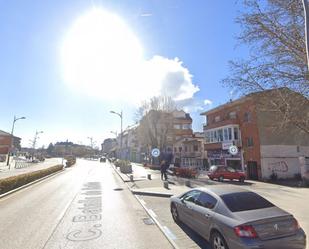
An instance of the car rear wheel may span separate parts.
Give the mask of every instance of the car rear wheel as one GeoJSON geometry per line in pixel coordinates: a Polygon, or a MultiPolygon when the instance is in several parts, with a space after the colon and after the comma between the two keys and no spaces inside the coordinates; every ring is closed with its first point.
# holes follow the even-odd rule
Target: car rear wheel
{"type": "Polygon", "coordinates": [[[228,247],[224,239],[220,233],[216,232],[214,232],[211,236],[211,240],[210,240],[212,248],[213,249],[228,249],[228,247]]]}
{"type": "Polygon", "coordinates": [[[224,180],[224,177],[222,176],[221,176],[217,179],[221,182],[225,181],[224,180]]]}
{"type": "Polygon", "coordinates": [[[173,219],[176,223],[179,223],[180,222],[179,217],[179,215],[175,204],[173,203],[171,207],[171,211],[173,219]]]}
{"type": "Polygon", "coordinates": [[[239,182],[243,183],[245,180],[245,178],[244,177],[240,177],[239,180],[239,182]]]}

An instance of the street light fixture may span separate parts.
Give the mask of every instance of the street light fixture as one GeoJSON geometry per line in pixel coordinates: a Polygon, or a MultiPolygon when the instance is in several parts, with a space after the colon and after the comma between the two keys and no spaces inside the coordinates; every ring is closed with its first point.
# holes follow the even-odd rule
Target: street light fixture
{"type": "Polygon", "coordinates": [[[121,120],[121,126],[120,141],[120,156],[122,159],[122,149],[123,133],[122,135],[123,131],[123,127],[122,129],[123,125],[123,114],[122,110],[120,113],[118,113],[114,111],[110,111],[110,113],[114,114],[119,116],[121,120]]]}
{"type": "Polygon", "coordinates": [[[14,132],[15,122],[22,119],[26,119],[26,117],[22,117],[16,118],[15,114],[14,117],[14,118],[11,131],[11,138],[10,145],[8,153],[7,163],[7,167],[9,164],[9,170],[10,168],[9,162],[10,158],[10,155],[13,143],[14,138],[13,134],[14,132]]]}

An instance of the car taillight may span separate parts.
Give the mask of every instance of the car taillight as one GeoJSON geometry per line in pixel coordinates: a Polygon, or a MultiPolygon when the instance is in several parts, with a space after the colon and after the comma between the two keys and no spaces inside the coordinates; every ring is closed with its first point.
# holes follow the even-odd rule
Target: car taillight
{"type": "Polygon", "coordinates": [[[240,225],[242,226],[238,226],[234,227],[234,231],[237,236],[240,237],[253,238],[257,238],[258,236],[255,230],[252,226],[248,225],[240,225]]]}
{"type": "Polygon", "coordinates": [[[300,226],[297,220],[295,218],[293,221],[293,226],[295,230],[301,229],[300,228],[300,226]]]}

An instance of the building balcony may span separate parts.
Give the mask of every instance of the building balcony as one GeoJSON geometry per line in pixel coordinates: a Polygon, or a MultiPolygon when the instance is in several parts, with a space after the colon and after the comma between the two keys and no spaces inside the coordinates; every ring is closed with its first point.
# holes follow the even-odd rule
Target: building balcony
{"type": "Polygon", "coordinates": [[[202,152],[176,152],[175,154],[174,152],[174,157],[178,157],[181,158],[185,157],[192,158],[198,158],[202,157],[202,152]]]}
{"type": "Polygon", "coordinates": [[[236,119],[225,119],[217,122],[207,123],[203,125],[203,129],[204,131],[215,128],[218,128],[229,125],[239,125],[239,121],[237,117],[236,119]]]}
{"type": "Polygon", "coordinates": [[[207,150],[218,149],[222,149],[223,147],[223,143],[227,143],[226,144],[230,143],[236,145],[238,147],[242,147],[242,143],[241,140],[235,140],[233,141],[227,141],[212,143],[207,143],[204,145],[204,149],[207,150]]]}

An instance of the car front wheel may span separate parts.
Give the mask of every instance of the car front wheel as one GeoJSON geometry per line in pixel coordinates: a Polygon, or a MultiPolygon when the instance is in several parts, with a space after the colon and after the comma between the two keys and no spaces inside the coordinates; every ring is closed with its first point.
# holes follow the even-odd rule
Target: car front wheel
{"type": "Polygon", "coordinates": [[[244,177],[240,177],[239,180],[239,182],[243,183],[245,180],[245,178],[244,177]]]}
{"type": "Polygon", "coordinates": [[[211,240],[210,240],[212,248],[213,249],[228,249],[228,247],[224,239],[220,233],[216,232],[214,232],[211,236],[211,240]]]}
{"type": "Polygon", "coordinates": [[[173,219],[176,223],[179,223],[180,219],[179,221],[179,216],[178,211],[175,204],[173,203],[171,207],[171,211],[173,219]]]}
{"type": "Polygon", "coordinates": [[[224,180],[224,177],[222,176],[221,176],[217,179],[221,182],[225,181],[224,180]]]}

